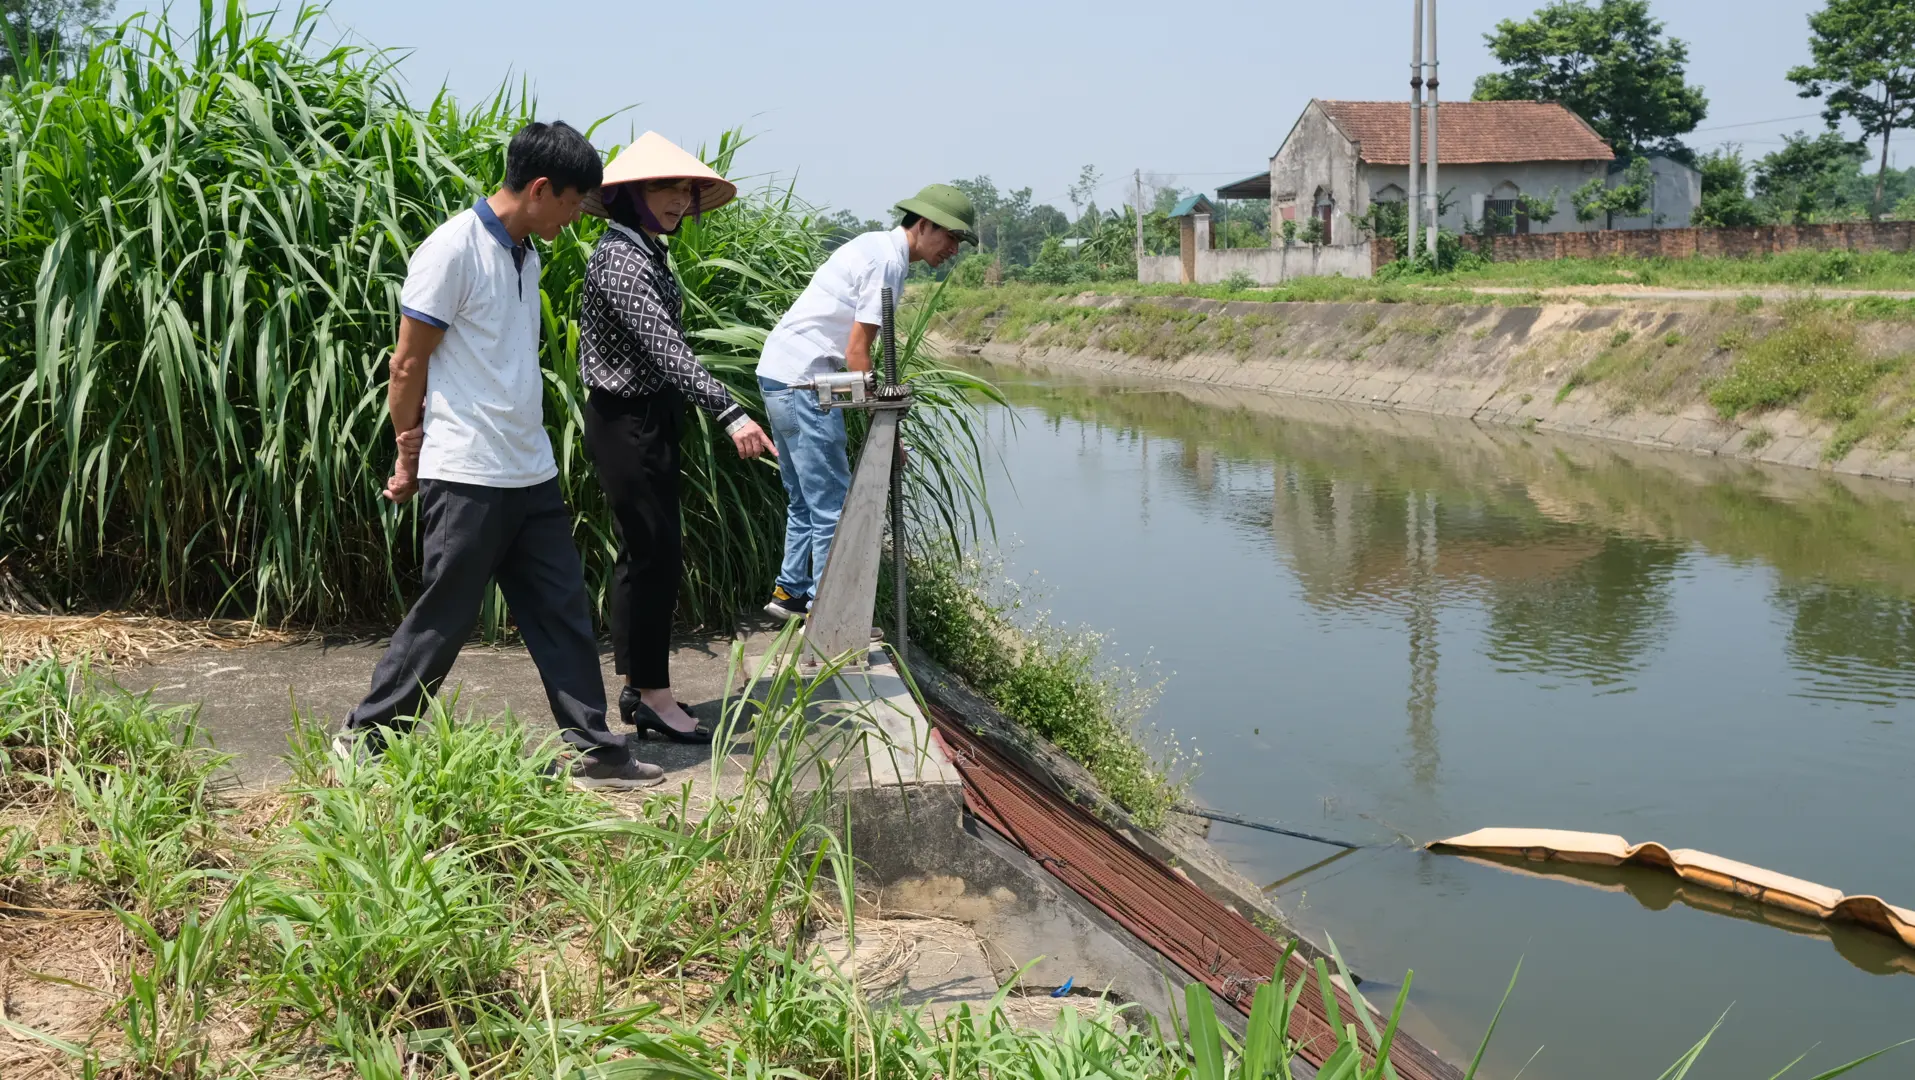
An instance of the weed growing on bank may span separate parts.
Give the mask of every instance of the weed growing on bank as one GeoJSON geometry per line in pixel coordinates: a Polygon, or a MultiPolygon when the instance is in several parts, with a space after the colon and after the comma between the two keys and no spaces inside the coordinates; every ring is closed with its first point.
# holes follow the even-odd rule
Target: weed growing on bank
{"type": "Polygon", "coordinates": [[[1885,448],[1896,447],[1915,420],[1915,387],[1911,387],[1906,357],[1872,357],[1859,340],[1854,324],[1815,306],[1795,304],[1785,311],[1783,327],[1758,341],[1734,343],[1739,349],[1733,368],[1708,389],[1709,401],[1725,419],[1760,410],[1798,406],[1815,418],[1835,423],[1836,429],[1823,453],[1826,460],[1840,460],[1865,439],[1874,438],[1885,448]]]}
{"type": "Polygon", "coordinates": [[[1481,261],[1431,280],[1460,285],[1489,285],[1537,288],[1618,284],[1672,288],[1712,288],[1744,286],[1788,286],[1899,290],[1915,289],[1915,253],[1798,250],[1745,258],[1703,257],[1683,259],[1629,256],[1511,261],[1481,261]]]}
{"type": "Polygon", "coordinates": [[[909,605],[912,641],[964,679],[1009,718],[1033,731],[1089,770],[1103,791],[1146,828],[1156,828],[1186,789],[1194,760],[1187,761],[1172,735],[1153,739],[1143,731],[1142,720],[1160,687],[1144,685],[1136,672],[1112,667],[1103,660],[1100,635],[1058,627],[1043,616],[1019,617],[1027,606],[1028,594],[977,559],[920,559],[911,566],[909,605]]]}

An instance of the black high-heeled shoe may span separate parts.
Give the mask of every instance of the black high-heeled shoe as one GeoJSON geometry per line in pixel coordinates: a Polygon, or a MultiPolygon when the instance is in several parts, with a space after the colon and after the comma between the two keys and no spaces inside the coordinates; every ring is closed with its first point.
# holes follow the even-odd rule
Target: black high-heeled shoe
{"type": "Polygon", "coordinates": [[[703,723],[699,723],[688,733],[670,727],[652,708],[645,704],[635,691],[629,687],[621,692],[618,704],[622,718],[628,724],[635,728],[638,736],[647,737],[650,732],[657,732],[669,741],[684,744],[711,744],[714,738],[713,732],[703,723]]]}

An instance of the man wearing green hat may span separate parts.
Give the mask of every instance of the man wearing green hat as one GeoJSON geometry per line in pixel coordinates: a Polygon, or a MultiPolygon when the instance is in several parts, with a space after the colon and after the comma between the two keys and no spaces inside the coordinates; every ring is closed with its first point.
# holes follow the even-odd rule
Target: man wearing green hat
{"type": "Polygon", "coordinates": [[[790,388],[822,374],[843,370],[868,371],[872,366],[871,349],[879,334],[881,290],[888,286],[900,301],[910,262],[924,262],[935,269],[956,253],[961,242],[975,242],[975,209],[966,195],[950,185],[934,184],[895,206],[902,218],[898,228],[862,234],[839,247],[820,267],[803,293],[766,339],[757,373],[789,503],[783,563],[767,612],[782,618],[799,618],[809,610],[851,482],[842,413],[820,407],[813,392],[790,388]]]}

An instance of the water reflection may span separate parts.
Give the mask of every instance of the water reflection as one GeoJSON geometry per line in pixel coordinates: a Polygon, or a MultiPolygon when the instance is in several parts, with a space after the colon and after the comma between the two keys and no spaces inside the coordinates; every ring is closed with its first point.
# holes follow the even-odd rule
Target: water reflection
{"type": "Polygon", "coordinates": [[[1678,904],[1708,913],[1754,923],[1793,934],[1829,940],[1838,954],[1855,967],[1874,975],[1915,974],[1915,952],[1876,931],[1845,922],[1831,922],[1719,890],[1688,883],[1674,874],[1640,866],[1601,866],[1471,854],[1457,858],[1524,876],[1577,884],[1607,892],[1624,893],[1649,910],[1662,911],[1678,904]]]}
{"type": "Polygon", "coordinates": [[[1382,412],[1201,388],[1147,389],[992,371],[1016,407],[988,413],[1016,491],[996,504],[1015,568],[1042,573],[1062,618],[1109,629],[1123,650],[1149,649],[1171,677],[1151,719],[1190,737],[1205,753],[1192,796],[1223,809],[1380,845],[1341,855],[1298,840],[1222,826],[1211,839],[1308,933],[1334,936],[1361,974],[1417,971],[1409,1030],[1466,1060],[1519,955],[1529,961],[1484,1072],[1569,1080],[1657,1074],[1735,1001],[1736,1009],[1703,1065],[1714,1075],[1767,1075],[1820,1039],[1805,1075],[1909,1035],[1915,979],[1871,977],[1906,970],[1913,956],[1868,932],[1783,919],[1639,870],[1566,886],[1387,844],[1391,834],[1431,839],[1494,824],[1573,828],[1658,838],[1905,903],[1915,897],[1915,865],[1904,859],[1915,736],[1915,635],[1915,493],[1908,488],[1382,412]]]}
{"type": "Polygon", "coordinates": [[[1436,572],[1437,556],[1437,500],[1434,493],[1410,493],[1406,498],[1406,518],[1408,582],[1409,699],[1407,704],[1411,775],[1420,788],[1433,789],[1440,761],[1435,720],[1438,658],[1437,609],[1440,593],[1436,572]]]}
{"type": "MultiPolygon", "coordinates": [[[[1789,658],[1803,674],[1803,697],[1886,705],[1915,699],[1915,501],[1899,487],[1796,470],[1771,470],[1712,458],[1672,456],[1583,440],[1561,440],[1447,420],[1197,387],[1131,386],[985,366],[1015,404],[1141,441],[1177,439],[1171,478],[1185,494],[1265,532],[1313,607],[1400,622],[1409,638],[1408,753],[1410,772],[1420,785],[1432,782],[1441,762],[1433,718],[1438,694],[1438,627],[1445,597],[1481,596],[1490,616],[1483,651],[1502,671],[1583,682],[1606,692],[1624,692],[1662,645],[1676,576],[1691,548],[1775,570],[1775,608],[1792,622],[1789,658]],[[1222,475],[1223,465],[1274,461],[1266,511],[1222,475]]],[[[1147,469],[1142,494],[1148,516],[1151,478],[1147,469]]]]}
{"type": "Polygon", "coordinates": [[[1866,590],[1819,584],[1786,584],[1776,590],[1776,603],[1791,616],[1789,647],[1792,660],[1805,674],[1800,697],[1886,706],[1915,697],[1915,605],[1906,599],[1866,590]]]}
{"type": "Polygon", "coordinates": [[[1501,580],[1492,585],[1486,651],[1504,670],[1585,679],[1594,686],[1616,691],[1631,689],[1628,679],[1660,641],[1669,618],[1672,573],[1684,554],[1677,545],[1610,534],[1599,538],[1580,536],[1571,549],[1574,559],[1527,580],[1501,580]]]}

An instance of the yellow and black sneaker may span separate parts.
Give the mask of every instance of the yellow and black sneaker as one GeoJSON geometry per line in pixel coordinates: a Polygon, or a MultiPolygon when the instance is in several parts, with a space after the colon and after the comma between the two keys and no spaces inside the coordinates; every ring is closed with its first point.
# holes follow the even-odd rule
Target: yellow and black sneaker
{"type": "Polygon", "coordinates": [[[801,619],[807,614],[811,600],[807,597],[794,597],[781,586],[776,586],[771,600],[765,605],[764,610],[772,616],[787,620],[801,619]]]}

